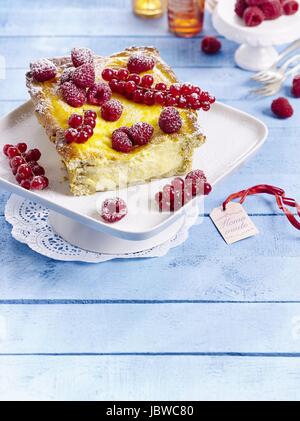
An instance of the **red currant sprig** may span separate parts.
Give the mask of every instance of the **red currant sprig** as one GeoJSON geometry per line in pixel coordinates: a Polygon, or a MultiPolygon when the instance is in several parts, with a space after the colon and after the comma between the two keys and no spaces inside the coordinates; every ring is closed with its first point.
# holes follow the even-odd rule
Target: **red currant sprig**
{"type": "Polygon", "coordinates": [[[150,106],[156,104],[163,106],[175,106],[186,109],[201,110],[208,111],[216,99],[207,92],[202,90],[198,87],[188,83],[180,84],[173,84],[168,88],[166,84],[161,82],[154,85],[154,79],[152,75],[148,74],[141,76],[134,73],[130,74],[128,70],[124,68],[116,69],[105,68],[102,72],[102,78],[109,83],[110,88],[114,92],[124,96],[128,99],[138,103],[142,103],[150,106]]]}
{"type": "Polygon", "coordinates": [[[45,175],[45,171],[43,167],[39,165],[37,161],[41,158],[41,152],[37,149],[32,149],[27,151],[27,143],[22,142],[15,145],[6,144],[3,148],[3,152],[5,156],[9,159],[9,163],[13,174],[14,174],[16,179],[20,186],[28,190],[42,190],[48,187],[49,183],[48,179],[45,175]]]}
{"type": "Polygon", "coordinates": [[[96,125],[97,113],[91,110],[85,111],[83,116],[75,113],[70,116],[68,121],[69,127],[65,132],[65,139],[68,144],[73,142],[80,143],[84,143],[93,136],[96,125]]]}
{"type": "Polygon", "coordinates": [[[160,211],[175,211],[179,209],[191,200],[193,197],[203,195],[208,195],[212,189],[211,185],[207,181],[207,179],[203,171],[199,170],[194,170],[187,174],[185,179],[178,177],[172,180],[171,184],[168,184],[163,187],[163,190],[158,192],[155,196],[155,200],[157,203],[160,211]]]}

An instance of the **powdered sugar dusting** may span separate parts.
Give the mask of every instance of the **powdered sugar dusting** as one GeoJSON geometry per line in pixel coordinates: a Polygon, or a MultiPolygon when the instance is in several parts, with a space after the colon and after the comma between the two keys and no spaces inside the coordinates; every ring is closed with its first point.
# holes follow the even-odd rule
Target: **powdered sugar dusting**
{"type": "Polygon", "coordinates": [[[72,61],[75,67],[78,67],[84,64],[93,64],[94,60],[93,57],[93,51],[87,48],[80,48],[76,47],[78,48],[73,48],[71,54],[72,61]]]}

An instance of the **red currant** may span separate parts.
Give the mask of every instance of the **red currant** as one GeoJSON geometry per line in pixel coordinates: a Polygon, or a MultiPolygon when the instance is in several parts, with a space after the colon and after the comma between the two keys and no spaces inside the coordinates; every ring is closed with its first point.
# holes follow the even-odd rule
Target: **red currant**
{"type": "Polygon", "coordinates": [[[102,71],[102,77],[105,81],[109,81],[113,78],[114,74],[114,71],[112,69],[108,68],[107,68],[102,71]]]}
{"type": "Polygon", "coordinates": [[[212,186],[208,183],[205,183],[204,186],[204,195],[208,195],[212,190],[212,186]]]}
{"type": "Polygon", "coordinates": [[[124,200],[120,198],[110,198],[112,199],[107,199],[103,202],[101,210],[101,216],[104,220],[105,221],[109,223],[114,223],[119,221],[124,217],[126,216],[128,211],[127,208],[126,204],[124,200]]]}
{"type": "Polygon", "coordinates": [[[180,84],[174,84],[170,86],[169,91],[172,96],[174,96],[174,97],[179,95],[181,90],[181,88],[180,84]]]}
{"type": "Polygon", "coordinates": [[[36,163],[36,164],[31,166],[32,171],[35,176],[42,175],[46,174],[45,173],[45,171],[43,167],[36,163]]]}
{"type": "Polygon", "coordinates": [[[92,127],[89,125],[84,125],[82,128],[82,132],[83,130],[86,134],[87,132],[87,134],[90,139],[93,135],[94,134],[93,127],[92,127]]]}
{"type": "Polygon", "coordinates": [[[143,100],[144,104],[149,105],[149,106],[154,105],[155,101],[154,93],[151,91],[147,91],[144,93],[143,100]]]}
{"type": "Polygon", "coordinates": [[[77,128],[82,125],[83,119],[83,117],[81,115],[73,113],[69,118],[68,123],[71,128],[77,128]]]}
{"type": "Polygon", "coordinates": [[[129,94],[134,92],[137,88],[136,83],[132,81],[128,81],[127,83],[126,81],[125,92],[129,94]]]}
{"type": "Polygon", "coordinates": [[[183,95],[189,95],[193,93],[193,86],[191,85],[192,84],[186,83],[181,86],[180,93],[183,95]]]}
{"type": "Polygon", "coordinates": [[[77,138],[76,138],[75,142],[81,144],[81,143],[85,143],[89,138],[89,134],[84,130],[81,130],[78,134],[77,138]]]}
{"type": "Polygon", "coordinates": [[[39,150],[35,148],[28,151],[24,156],[24,157],[27,162],[32,161],[37,161],[39,160],[41,156],[41,152],[39,150]]]}
{"type": "Polygon", "coordinates": [[[42,190],[48,187],[49,183],[49,181],[47,177],[43,176],[35,176],[31,181],[31,186],[30,184],[31,189],[36,190],[42,190]]]}
{"type": "Polygon", "coordinates": [[[155,89],[159,91],[166,91],[167,89],[167,87],[165,83],[158,83],[155,85],[155,89]]]}
{"type": "Polygon", "coordinates": [[[94,119],[90,117],[85,117],[84,120],[84,124],[88,126],[89,126],[94,129],[96,127],[96,123],[95,119],[94,119]]]}
{"type": "Polygon", "coordinates": [[[3,148],[3,154],[6,156],[8,156],[8,153],[7,152],[9,148],[13,146],[14,145],[6,144],[5,144],[3,148]]]}
{"type": "Polygon", "coordinates": [[[161,203],[161,202],[163,198],[163,194],[160,190],[160,192],[157,192],[155,195],[155,200],[158,204],[161,203]]]}
{"type": "Polygon", "coordinates": [[[208,102],[211,104],[215,103],[216,99],[214,96],[209,96],[208,102]]]}
{"type": "Polygon", "coordinates": [[[187,100],[184,96],[180,96],[177,100],[177,103],[178,107],[183,108],[187,108],[188,104],[187,100]]]}
{"type": "Polygon", "coordinates": [[[199,87],[195,86],[193,86],[193,93],[200,95],[199,94],[201,93],[201,89],[199,87]]]}
{"type": "Polygon", "coordinates": [[[84,112],[84,118],[91,118],[95,120],[97,119],[97,113],[95,111],[91,110],[88,110],[84,112]]]}
{"type": "Polygon", "coordinates": [[[209,101],[209,93],[205,91],[202,91],[199,98],[201,102],[205,102],[209,101]]]}
{"type": "Polygon", "coordinates": [[[173,106],[177,104],[177,102],[176,97],[175,97],[171,95],[167,95],[165,101],[165,105],[168,106],[173,106]]]}
{"type": "Polygon", "coordinates": [[[119,81],[118,84],[117,88],[117,92],[120,94],[124,94],[126,91],[126,86],[127,82],[123,81],[119,81]]]}
{"type": "Polygon", "coordinates": [[[137,90],[133,92],[133,96],[132,98],[135,103],[142,103],[143,101],[143,99],[144,95],[142,90],[138,89],[137,90]]]}
{"type": "Polygon", "coordinates": [[[20,156],[16,156],[10,160],[10,165],[12,169],[18,169],[20,165],[24,164],[27,162],[23,159],[24,158],[20,156]]]}
{"type": "Polygon", "coordinates": [[[118,88],[119,82],[117,79],[114,78],[110,80],[109,85],[113,93],[114,92],[118,92],[118,88]]]}
{"type": "Polygon", "coordinates": [[[27,144],[23,142],[21,142],[16,145],[17,148],[22,154],[26,152],[27,148],[27,144]]]}
{"type": "Polygon", "coordinates": [[[70,128],[65,131],[65,140],[69,143],[75,142],[78,136],[78,131],[76,129],[70,128]]]}
{"type": "Polygon", "coordinates": [[[173,187],[175,191],[183,191],[185,186],[185,182],[182,178],[178,177],[176,177],[176,178],[172,180],[171,184],[173,187]]]}
{"type": "Polygon", "coordinates": [[[135,73],[131,74],[130,74],[128,78],[128,81],[131,81],[135,82],[136,85],[139,85],[141,81],[141,79],[139,75],[137,74],[133,74],[135,73]]]}
{"type": "Polygon", "coordinates": [[[188,105],[192,107],[193,109],[195,106],[199,101],[199,95],[198,95],[195,93],[192,94],[187,96],[186,98],[188,102],[188,105]]]}
{"type": "Polygon", "coordinates": [[[18,167],[17,175],[23,180],[31,178],[33,174],[30,166],[26,164],[23,164],[18,167]]]}
{"type": "Polygon", "coordinates": [[[7,155],[10,159],[16,156],[22,155],[21,154],[20,152],[16,147],[12,146],[7,149],[7,155]]]}
{"type": "Polygon", "coordinates": [[[165,199],[171,202],[174,201],[175,194],[174,191],[174,187],[171,185],[165,185],[163,188],[163,195],[165,199]]]}
{"type": "Polygon", "coordinates": [[[20,185],[23,188],[27,190],[30,190],[31,186],[31,184],[30,180],[26,179],[27,180],[21,180],[20,185]]]}
{"type": "Polygon", "coordinates": [[[143,76],[141,80],[141,86],[142,86],[146,88],[150,88],[152,85],[154,81],[154,79],[152,75],[149,75],[147,74],[143,76]]]}
{"type": "Polygon", "coordinates": [[[203,104],[202,102],[202,106],[201,108],[205,111],[209,111],[211,107],[211,106],[209,102],[204,102],[203,104]]]}
{"type": "Polygon", "coordinates": [[[155,103],[159,104],[160,105],[165,105],[165,94],[162,92],[155,92],[154,96],[155,98],[155,103]]]}
{"type": "Polygon", "coordinates": [[[129,75],[129,71],[126,69],[122,68],[118,70],[117,75],[117,79],[121,81],[122,80],[126,81],[127,80],[129,75]]]}

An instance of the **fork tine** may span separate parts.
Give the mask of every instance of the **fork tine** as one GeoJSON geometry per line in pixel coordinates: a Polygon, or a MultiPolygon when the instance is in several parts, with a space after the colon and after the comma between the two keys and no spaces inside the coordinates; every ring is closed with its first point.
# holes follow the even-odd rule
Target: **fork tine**
{"type": "Polygon", "coordinates": [[[277,90],[276,88],[270,86],[266,86],[268,87],[265,87],[258,89],[251,90],[250,92],[256,95],[265,96],[270,96],[274,94],[277,90]]]}
{"type": "Polygon", "coordinates": [[[261,80],[261,78],[265,77],[265,76],[267,72],[263,71],[261,72],[260,72],[252,76],[251,79],[255,80],[259,80],[257,81],[261,80]]]}

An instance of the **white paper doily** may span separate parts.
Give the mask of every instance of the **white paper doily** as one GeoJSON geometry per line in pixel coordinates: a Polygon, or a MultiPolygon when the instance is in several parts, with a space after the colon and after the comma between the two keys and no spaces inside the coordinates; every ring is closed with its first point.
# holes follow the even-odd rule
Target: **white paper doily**
{"type": "Polygon", "coordinates": [[[43,255],[56,260],[71,261],[77,261],[93,263],[98,263],[117,258],[134,258],[157,257],[164,256],[172,248],[176,247],[185,242],[188,237],[188,230],[196,221],[198,217],[198,213],[195,209],[185,216],[185,220],[183,225],[174,238],[171,239],[160,245],[147,250],[140,251],[136,253],[129,253],[120,255],[104,254],[87,251],[72,245],[54,232],[48,221],[49,210],[40,204],[25,199],[16,195],[11,195],[5,207],[5,218],[12,226],[12,236],[17,240],[28,245],[33,250],[43,255]]]}

